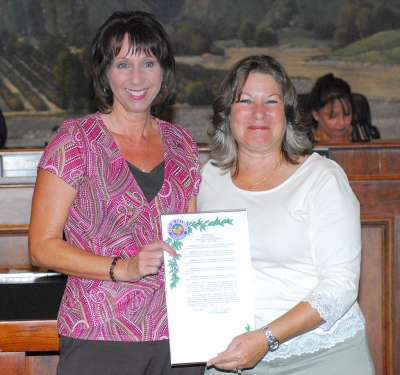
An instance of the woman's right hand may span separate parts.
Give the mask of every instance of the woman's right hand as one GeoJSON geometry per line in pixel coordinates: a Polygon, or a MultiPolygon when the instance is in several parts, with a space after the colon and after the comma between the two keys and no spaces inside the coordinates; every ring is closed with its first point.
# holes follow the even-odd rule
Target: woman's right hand
{"type": "Polygon", "coordinates": [[[177,255],[176,251],[169,245],[165,242],[160,240],[143,246],[137,255],[129,259],[119,260],[114,269],[114,275],[116,280],[125,281],[137,281],[148,275],[157,274],[163,264],[164,258],[164,251],[173,256],[177,255]]]}
{"type": "Polygon", "coordinates": [[[208,367],[213,366],[219,369],[227,371],[233,371],[236,369],[244,369],[253,367],[265,356],[268,351],[268,340],[263,330],[258,328],[257,330],[241,334],[233,338],[233,339],[224,352],[220,353],[216,357],[209,360],[206,365],[208,367]]]}

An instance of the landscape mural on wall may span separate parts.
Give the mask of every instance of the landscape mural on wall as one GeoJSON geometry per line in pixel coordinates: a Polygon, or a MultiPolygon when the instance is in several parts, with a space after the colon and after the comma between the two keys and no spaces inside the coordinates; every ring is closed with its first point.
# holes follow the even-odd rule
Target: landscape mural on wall
{"type": "Polygon", "coordinates": [[[309,92],[317,77],[330,72],[348,81],[353,91],[363,93],[370,101],[373,123],[379,127],[383,138],[400,139],[400,2],[396,0],[367,1],[333,0],[129,0],[0,0],[0,107],[6,119],[8,131],[7,147],[29,146],[36,147],[43,146],[53,127],[70,117],[93,111],[91,83],[87,60],[90,41],[96,29],[116,10],[143,10],[154,14],[165,27],[171,38],[176,56],[178,85],[173,105],[165,115],[170,119],[190,128],[199,144],[207,141],[208,116],[213,98],[225,72],[239,59],[251,54],[267,54],[279,59],[292,78],[299,93],[309,92]]]}

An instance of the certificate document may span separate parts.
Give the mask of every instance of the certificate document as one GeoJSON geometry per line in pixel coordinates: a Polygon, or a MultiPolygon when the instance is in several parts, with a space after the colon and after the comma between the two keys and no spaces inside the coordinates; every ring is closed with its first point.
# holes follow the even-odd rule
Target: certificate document
{"type": "Polygon", "coordinates": [[[233,338],[238,335],[254,329],[253,283],[248,231],[247,212],[243,210],[223,211],[161,215],[163,239],[176,250],[177,256],[173,257],[165,253],[164,260],[166,280],[166,294],[170,339],[171,361],[172,365],[205,362],[225,350],[233,338]]]}

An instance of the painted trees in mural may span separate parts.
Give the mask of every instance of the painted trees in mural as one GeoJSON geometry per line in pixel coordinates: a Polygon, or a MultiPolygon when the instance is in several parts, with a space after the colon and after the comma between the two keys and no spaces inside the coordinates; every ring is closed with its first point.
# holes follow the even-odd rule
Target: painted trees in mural
{"type": "MultiPolygon", "coordinates": [[[[169,33],[177,56],[205,56],[203,61],[207,61],[207,55],[219,56],[223,62],[224,49],[230,48],[278,46],[289,42],[295,46],[302,37],[301,44],[306,38],[310,46],[323,44],[324,48],[335,49],[383,31],[400,28],[400,3],[396,0],[386,0],[371,2],[362,1],[324,0],[247,0],[245,8],[241,0],[209,0],[200,2],[196,0],[132,0],[128,1],[110,0],[105,3],[89,0],[2,0],[0,18],[0,101],[4,111],[50,111],[54,106],[62,110],[87,111],[91,106],[92,93],[87,63],[89,44],[95,29],[115,10],[139,9],[153,13],[162,21],[169,33]]],[[[208,105],[215,95],[218,81],[223,74],[204,70],[194,67],[187,69],[178,64],[178,89],[175,99],[175,103],[189,103],[193,105],[208,105]]],[[[396,54],[393,49],[393,53],[381,54],[381,58],[395,58],[396,54]]],[[[394,49],[400,42],[392,41],[394,49]]],[[[214,68],[222,68],[216,63],[214,68]]]]}

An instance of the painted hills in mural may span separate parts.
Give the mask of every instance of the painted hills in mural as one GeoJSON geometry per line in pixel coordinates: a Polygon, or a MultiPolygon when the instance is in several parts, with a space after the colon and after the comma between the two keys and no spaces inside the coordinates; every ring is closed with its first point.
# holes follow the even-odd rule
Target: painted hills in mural
{"type": "MultiPolygon", "coordinates": [[[[311,58],[316,59],[342,59],[394,65],[400,63],[400,5],[398,0],[366,1],[328,0],[154,0],[0,0],[0,107],[3,111],[54,112],[67,110],[74,112],[91,110],[91,84],[87,65],[88,45],[94,32],[113,11],[138,9],[153,13],[163,23],[171,37],[177,56],[223,56],[230,47],[247,48],[288,44],[299,47],[318,48],[322,51],[311,58]]],[[[180,62],[177,67],[178,87],[175,102],[193,105],[209,105],[223,74],[221,65],[211,70],[199,64],[186,65],[180,62]]]]}
{"type": "MultiPolygon", "coordinates": [[[[174,103],[175,113],[180,113],[176,108],[209,108],[226,69],[243,56],[255,53],[271,54],[284,64],[300,92],[309,90],[316,77],[328,70],[350,80],[355,89],[371,97],[384,97],[386,102],[400,97],[399,83],[400,71],[400,0],[363,1],[347,0],[178,0],[0,0],[0,109],[8,116],[19,114],[31,114],[68,116],[93,110],[91,82],[87,61],[89,44],[95,30],[116,10],[141,10],[153,13],[165,27],[171,38],[177,58],[177,71],[178,83],[174,103]]],[[[380,105],[379,99],[373,109],[387,113],[386,107],[380,105]]],[[[204,114],[201,121],[207,121],[204,114]]]]}

